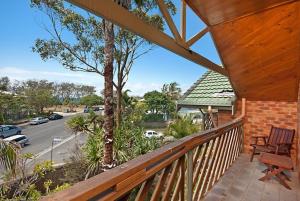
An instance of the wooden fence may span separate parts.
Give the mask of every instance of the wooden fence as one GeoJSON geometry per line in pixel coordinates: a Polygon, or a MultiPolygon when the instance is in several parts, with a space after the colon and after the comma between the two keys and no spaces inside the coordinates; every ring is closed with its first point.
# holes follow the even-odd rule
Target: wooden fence
{"type": "Polygon", "coordinates": [[[137,201],[148,200],[154,201],[159,200],[200,200],[212,187],[220,178],[238,156],[242,149],[243,143],[243,120],[241,118],[220,127],[186,137],[165,146],[150,153],[143,155],[120,166],[91,178],[85,181],[80,182],[68,189],[45,198],[43,200],[81,200],[94,200],[107,201],[118,200],[122,201],[129,200],[133,200],[137,201]]]}

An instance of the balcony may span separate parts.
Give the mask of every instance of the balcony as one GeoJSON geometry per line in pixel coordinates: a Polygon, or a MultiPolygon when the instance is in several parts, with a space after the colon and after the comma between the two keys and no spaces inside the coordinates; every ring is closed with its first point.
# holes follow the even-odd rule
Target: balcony
{"type": "MultiPolygon", "coordinates": [[[[299,1],[288,1],[284,0],[264,2],[260,1],[245,1],[237,3],[233,0],[223,2],[218,0],[204,1],[183,1],[183,11],[186,3],[208,26],[189,40],[185,41],[185,11],[182,17],[181,37],[168,14],[163,14],[175,38],[170,37],[138,19],[133,15],[111,1],[95,1],[70,0],[76,5],[113,22],[175,53],[207,68],[229,77],[240,102],[241,98],[247,98],[247,113],[243,102],[242,117],[231,122],[214,129],[186,137],[153,152],[139,157],[120,166],[96,176],[90,179],[76,184],[69,189],[45,198],[44,200],[99,200],[103,201],[120,200],[189,200],[264,200],[268,201],[293,200],[300,199],[299,181],[295,172],[291,172],[292,180],[289,184],[293,190],[287,190],[274,180],[263,182],[258,180],[263,174],[264,166],[256,160],[250,164],[248,155],[250,140],[253,134],[266,134],[271,125],[299,130],[300,126],[299,65],[299,1]],[[215,64],[190,49],[191,45],[204,35],[207,31],[211,33],[221,58],[224,67],[215,64]]],[[[298,155],[299,138],[297,134],[291,155],[295,162],[298,155]]]]}
{"type": "Polygon", "coordinates": [[[257,180],[265,174],[262,172],[266,167],[255,159],[252,163],[248,154],[243,153],[243,119],[239,118],[223,126],[201,133],[186,137],[174,143],[165,146],[151,153],[139,157],[120,166],[96,176],[90,179],[76,184],[71,188],[48,197],[43,200],[99,200],[103,201],[120,200],[203,200],[207,201],[228,200],[252,200],[279,200],[299,200],[300,196],[300,186],[295,172],[291,172],[291,181],[289,184],[293,190],[289,190],[280,185],[277,180],[271,180],[264,182],[257,180]]]}
{"type": "Polygon", "coordinates": [[[130,200],[133,198],[136,200],[158,200],[162,197],[162,200],[199,200],[204,197],[214,184],[219,181],[222,176],[239,156],[242,151],[243,139],[243,119],[239,118],[223,126],[208,131],[183,138],[171,144],[169,144],[155,151],[137,158],[111,170],[100,174],[90,179],[76,184],[68,190],[60,192],[50,197],[48,197],[44,200],[99,200],[103,201],[116,200],[130,200]]]}
{"type": "Polygon", "coordinates": [[[271,180],[263,182],[257,179],[260,178],[265,174],[261,172],[265,169],[265,166],[257,161],[256,159],[252,162],[249,161],[250,155],[242,153],[237,159],[229,169],[225,173],[223,176],[213,187],[207,194],[203,200],[206,201],[211,201],[228,200],[233,201],[237,200],[246,201],[258,201],[262,200],[267,201],[284,201],[288,200],[291,201],[295,201],[300,200],[300,186],[298,178],[296,172],[291,172],[291,182],[288,183],[292,189],[291,191],[287,189],[281,185],[275,180],[271,180]]]}

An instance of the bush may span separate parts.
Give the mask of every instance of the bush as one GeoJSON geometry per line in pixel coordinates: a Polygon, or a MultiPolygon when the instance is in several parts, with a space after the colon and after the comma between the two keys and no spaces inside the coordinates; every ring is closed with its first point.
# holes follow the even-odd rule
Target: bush
{"type": "Polygon", "coordinates": [[[164,115],[162,114],[146,114],[145,116],[144,114],[143,121],[148,122],[159,122],[164,121],[164,115]]]}
{"type": "Polygon", "coordinates": [[[143,132],[144,134],[144,129],[139,126],[128,120],[123,120],[123,121],[119,129],[116,130],[115,135],[114,147],[115,151],[115,158],[119,164],[123,163],[132,159],[140,155],[142,155],[152,151],[159,147],[161,144],[161,140],[152,138],[152,139],[145,138],[143,132]]]}
{"type": "Polygon", "coordinates": [[[200,125],[196,124],[194,124],[191,118],[186,116],[186,117],[176,119],[176,120],[169,125],[166,131],[166,135],[170,135],[178,139],[192,134],[198,132],[200,129],[200,125]]]}

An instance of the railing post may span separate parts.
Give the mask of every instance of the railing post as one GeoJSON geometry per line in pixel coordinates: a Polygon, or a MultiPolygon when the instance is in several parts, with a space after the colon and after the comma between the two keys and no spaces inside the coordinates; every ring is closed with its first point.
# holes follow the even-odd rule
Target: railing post
{"type": "Polygon", "coordinates": [[[187,154],[187,201],[192,201],[193,193],[193,150],[190,150],[187,154]]]}

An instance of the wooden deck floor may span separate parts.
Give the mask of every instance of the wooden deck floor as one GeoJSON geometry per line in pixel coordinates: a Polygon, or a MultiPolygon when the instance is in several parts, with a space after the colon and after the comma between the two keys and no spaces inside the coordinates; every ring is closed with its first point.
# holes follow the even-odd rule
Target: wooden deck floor
{"type": "Polygon", "coordinates": [[[250,155],[242,154],[233,164],[224,175],[208,193],[203,200],[206,201],[300,201],[300,184],[297,178],[297,172],[291,172],[290,174],[292,181],[288,183],[292,189],[291,191],[287,189],[281,185],[274,179],[264,182],[257,180],[265,174],[261,172],[266,168],[262,163],[261,165],[255,157],[254,161],[251,163],[249,160],[250,155]]]}

